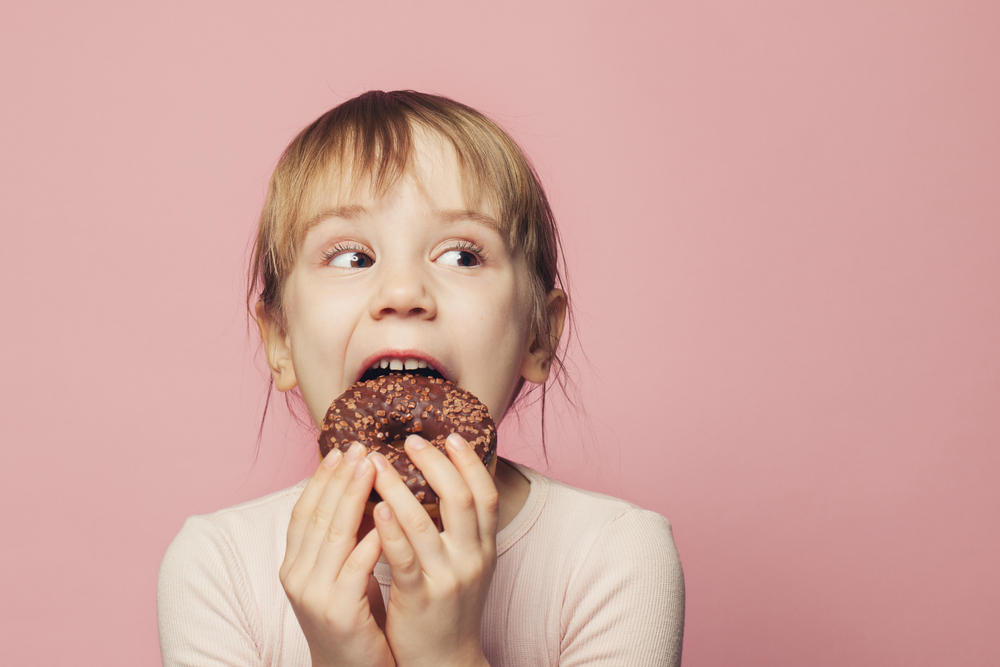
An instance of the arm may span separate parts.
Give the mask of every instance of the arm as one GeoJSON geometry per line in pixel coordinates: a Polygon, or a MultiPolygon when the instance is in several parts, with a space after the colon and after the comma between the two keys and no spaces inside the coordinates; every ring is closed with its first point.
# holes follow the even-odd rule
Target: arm
{"type": "Polygon", "coordinates": [[[211,521],[202,517],[191,517],[185,524],[166,552],[159,574],[157,593],[157,608],[161,654],[164,667],[223,666],[244,667],[260,664],[260,654],[254,638],[259,627],[259,620],[246,594],[248,587],[229,543],[211,521]]]}
{"type": "MultiPolygon", "coordinates": [[[[339,666],[353,664],[342,655],[369,639],[386,647],[381,629],[369,622],[370,572],[379,553],[377,534],[359,542],[355,534],[375,474],[370,464],[355,478],[353,465],[338,465],[340,453],[326,458],[298,496],[289,522],[286,501],[249,514],[241,511],[236,518],[194,517],[188,520],[164,558],[157,590],[161,649],[164,667],[195,665],[245,667],[269,664],[323,664],[328,661],[339,666]],[[280,532],[287,532],[284,548],[279,547],[280,532]],[[335,654],[332,658],[324,654],[325,649],[335,654]],[[276,565],[285,556],[279,572],[276,565]]],[[[365,652],[362,665],[382,664],[376,651],[365,652]]],[[[376,582],[374,586],[379,608],[383,602],[376,582]]]]}
{"type": "Polygon", "coordinates": [[[633,508],[627,511],[605,526],[569,584],[563,610],[563,639],[560,664],[564,667],[589,666],[658,666],[680,667],[684,619],[684,588],[683,575],[668,520],[657,514],[633,508]]]}

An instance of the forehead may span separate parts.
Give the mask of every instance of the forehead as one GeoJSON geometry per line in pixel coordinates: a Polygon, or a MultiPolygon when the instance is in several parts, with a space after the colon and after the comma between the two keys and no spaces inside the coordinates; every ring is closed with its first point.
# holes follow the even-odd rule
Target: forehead
{"type": "Polygon", "coordinates": [[[414,128],[412,146],[397,172],[386,175],[358,169],[353,155],[347,150],[341,159],[333,159],[314,175],[307,187],[297,219],[299,239],[317,222],[333,213],[347,217],[352,217],[378,206],[382,201],[393,196],[402,181],[407,181],[447,218],[462,215],[496,228],[502,236],[506,236],[494,197],[481,191],[478,178],[463,167],[463,161],[449,140],[432,131],[414,128]]]}

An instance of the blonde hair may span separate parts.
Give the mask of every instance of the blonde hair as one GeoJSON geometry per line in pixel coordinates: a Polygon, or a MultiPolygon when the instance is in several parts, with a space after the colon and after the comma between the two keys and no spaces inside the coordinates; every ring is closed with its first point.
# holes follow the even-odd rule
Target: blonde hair
{"type": "MultiPolygon", "coordinates": [[[[431,131],[452,144],[463,175],[463,190],[468,204],[484,198],[498,214],[502,233],[511,251],[522,253],[529,273],[532,300],[530,316],[531,335],[553,363],[552,377],[559,380],[564,365],[550,330],[547,302],[548,292],[557,286],[565,289],[559,267],[561,248],[553,214],[535,171],[516,143],[494,122],[476,110],[444,97],[411,91],[370,91],[334,107],[300,132],[286,148],[270,180],[249,267],[247,303],[252,316],[258,301],[269,315],[283,323],[282,291],[307,229],[311,196],[326,185],[332,172],[365,176],[351,179],[355,188],[366,182],[375,196],[386,193],[411,167],[415,130],[431,131]]],[[[523,378],[515,393],[515,400],[523,392],[523,378]]]]}

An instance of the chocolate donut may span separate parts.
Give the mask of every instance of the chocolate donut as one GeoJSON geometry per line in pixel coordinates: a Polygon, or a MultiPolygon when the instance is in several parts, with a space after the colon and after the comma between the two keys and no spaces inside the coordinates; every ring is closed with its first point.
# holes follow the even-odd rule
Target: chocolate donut
{"type": "MultiPolygon", "coordinates": [[[[325,415],[318,440],[321,455],[325,457],[335,447],[346,453],[352,442],[358,441],[373,451],[381,452],[432,517],[439,516],[438,496],[403,450],[404,441],[409,434],[418,434],[443,452],[445,439],[453,432],[459,433],[475,450],[492,475],[496,466],[496,428],[486,406],[470,393],[443,379],[413,374],[392,373],[374,379],[356,383],[333,402],[325,415]]],[[[367,508],[368,513],[382,499],[373,489],[367,508]]]]}

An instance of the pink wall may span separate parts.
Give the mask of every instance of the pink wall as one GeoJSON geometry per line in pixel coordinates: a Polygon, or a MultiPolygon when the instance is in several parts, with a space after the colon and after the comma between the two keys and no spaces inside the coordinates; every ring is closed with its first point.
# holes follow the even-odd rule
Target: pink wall
{"type": "MultiPolygon", "coordinates": [[[[5,3],[0,12],[2,277],[5,297],[0,354],[2,386],[0,664],[156,665],[155,584],[160,558],[184,519],[282,488],[308,474],[314,460],[313,446],[275,411],[254,464],[263,382],[240,302],[247,243],[271,167],[294,132],[328,107],[365,89],[410,87],[449,95],[491,113],[511,129],[536,161],[563,226],[578,311],[578,382],[593,423],[580,430],[571,416],[551,423],[551,473],[577,484],[627,498],[672,519],[689,586],[685,665],[994,665],[1000,663],[1000,537],[1000,289],[1000,4],[968,0],[775,2],[537,3],[226,3],[5,3]]],[[[506,452],[520,461],[538,461],[531,428],[507,430],[506,452]]]]}

